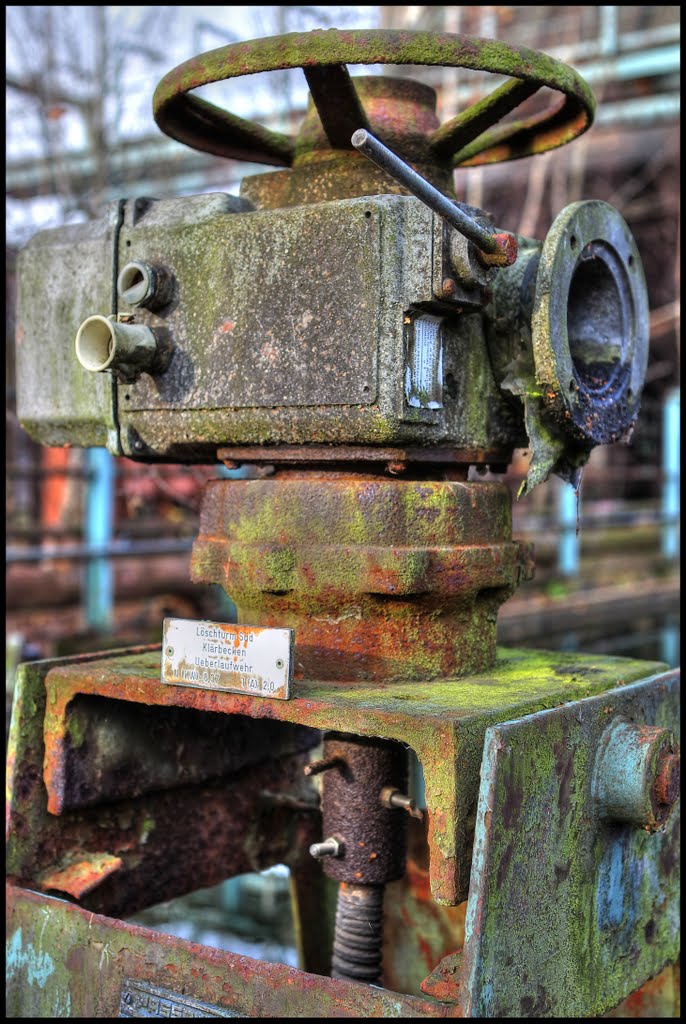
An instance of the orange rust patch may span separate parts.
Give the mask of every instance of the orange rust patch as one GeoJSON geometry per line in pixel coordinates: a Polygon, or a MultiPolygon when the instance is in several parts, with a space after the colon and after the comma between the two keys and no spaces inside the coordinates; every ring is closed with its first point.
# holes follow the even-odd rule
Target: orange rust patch
{"type": "Polygon", "coordinates": [[[68,893],[78,899],[93,889],[122,866],[122,859],[106,853],[93,855],[88,859],[81,860],[72,864],[65,868],[50,872],[42,876],[40,883],[41,887],[44,891],[55,890],[68,893]]]}

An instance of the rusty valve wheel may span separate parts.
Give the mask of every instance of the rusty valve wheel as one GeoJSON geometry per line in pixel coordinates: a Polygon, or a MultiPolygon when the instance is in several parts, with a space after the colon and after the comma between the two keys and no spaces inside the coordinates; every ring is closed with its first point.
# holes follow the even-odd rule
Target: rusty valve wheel
{"type": "Polygon", "coordinates": [[[450,34],[386,30],[325,30],[297,33],[233,44],[204,53],[176,67],[161,80],[153,97],[155,121],[165,134],[191,147],[228,158],[285,167],[297,166],[308,148],[302,137],[295,139],[229,113],[189,93],[199,86],[265,71],[302,68],[329,145],[336,150],[352,150],[351,137],[358,128],[373,131],[405,159],[416,161],[419,149],[423,162],[452,168],[498,162],[542,153],[571,141],[591,126],[596,103],[588,86],[572,68],[542,53],[482,38],[450,34]],[[395,139],[389,139],[368,120],[354,82],[345,65],[416,65],[455,67],[507,76],[509,80],[442,126],[410,125],[403,146],[395,139]],[[495,124],[544,86],[561,93],[564,98],[541,113],[494,128],[495,124]]]}

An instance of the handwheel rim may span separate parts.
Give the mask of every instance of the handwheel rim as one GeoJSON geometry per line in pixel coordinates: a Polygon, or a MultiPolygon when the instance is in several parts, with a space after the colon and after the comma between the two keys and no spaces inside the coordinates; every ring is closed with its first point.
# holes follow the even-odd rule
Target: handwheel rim
{"type": "Polygon", "coordinates": [[[285,167],[292,166],[296,148],[295,139],[235,115],[189,93],[201,86],[261,72],[301,68],[306,72],[349,65],[405,65],[454,67],[505,76],[511,80],[437,130],[428,141],[438,161],[457,167],[500,162],[542,153],[568,143],[592,126],[596,103],[588,85],[573,68],[541,52],[479,37],[417,31],[328,29],[258,39],[224,46],[197,56],[172,69],[159,83],[153,98],[153,113],[159,128],[172,139],[213,155],[285,167]],[[499,126],[497,121],[543,86],[562,94],[562,100],[540,114],[499,126]],[[481,129],[476,137],[468,137],[476,126],[481,129]]]}

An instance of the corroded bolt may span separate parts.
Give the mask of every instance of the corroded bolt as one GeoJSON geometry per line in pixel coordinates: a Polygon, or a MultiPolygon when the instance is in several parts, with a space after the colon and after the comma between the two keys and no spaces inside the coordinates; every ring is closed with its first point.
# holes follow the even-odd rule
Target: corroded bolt
{"type": "Polygon", "coordinates": [[[423,812],[417,806],[414,800],[394,787],[383,787],[380,793],[380,801],[383,806],[389,808],[406,809],[410,815],[421,820],[423,817],[423,812]]]}
{"type": "Polygon", "coordinates": [[[312,844],[309,849],[311,856],[316,859],[321,859],[325,857],[337,857],[342,856],[343,850],[343,844],[333,837],[330,837],[320,843],[312,844]]]}
{"type": "Polygon", "coordinates": [[[303,773],[307,776],[313,776],[321,773],[343,764],[342,760],[336,756],[332,758],[315,760],[306,765],[303,769],[303,773]]]}
{"type": "Polygon", "coordinates": [[[457,288],[455,280],[451,278],[445,278],[442,282],[442,293],[444,297],[449,298],[455,295],[457,288]]]}
{"type": "Polygon", "coordinates": [[[666,750],[661,753],[658,763],[654,789],[655,795],[659,804],[670,806],[674,804],[680,793],[680,757],[678,752],[670,752],[666,750]]]}

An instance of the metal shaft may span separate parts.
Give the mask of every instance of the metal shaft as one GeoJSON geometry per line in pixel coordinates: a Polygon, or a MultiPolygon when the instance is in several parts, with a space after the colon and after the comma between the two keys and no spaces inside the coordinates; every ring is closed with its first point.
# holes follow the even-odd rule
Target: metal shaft
{"type": "Polygon", "coordinates": [[[478,224],[467,214],[417,173],[365,129],[357,129],[351,139],[352,145],[390,175],[447,222],[452,227],[459,231],[485,253],[492,254],[498,253],[500,248],[497,238],[478,224]]]}

